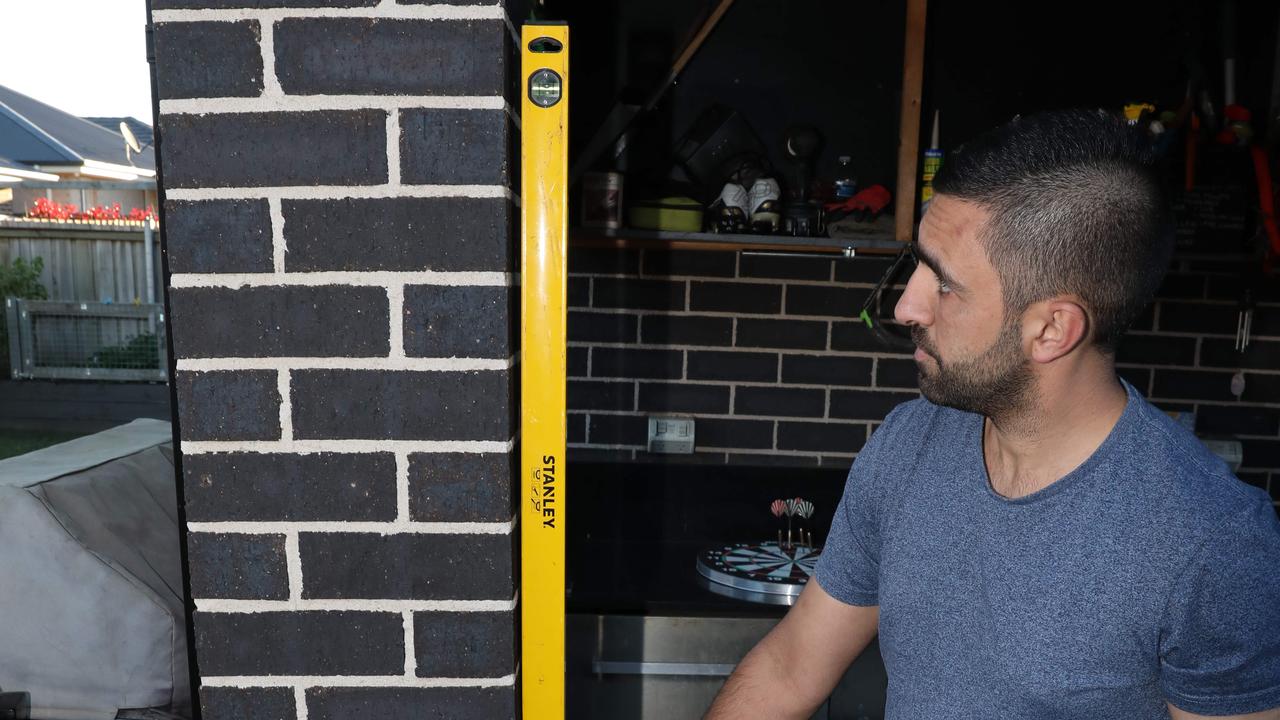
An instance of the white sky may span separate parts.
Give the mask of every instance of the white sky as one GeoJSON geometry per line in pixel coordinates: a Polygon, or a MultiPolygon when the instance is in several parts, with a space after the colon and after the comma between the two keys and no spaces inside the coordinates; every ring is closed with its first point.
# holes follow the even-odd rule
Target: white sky
{"type": "Polygon", "coordinates": [[[3,30],[3,59],[0,63],[0,84],[77,116],[132,116],[148,124],[152,124],[149,65],[146,61],[145,35],[146,13],[144,0],[0,0],[0,26],[3,30]]]}

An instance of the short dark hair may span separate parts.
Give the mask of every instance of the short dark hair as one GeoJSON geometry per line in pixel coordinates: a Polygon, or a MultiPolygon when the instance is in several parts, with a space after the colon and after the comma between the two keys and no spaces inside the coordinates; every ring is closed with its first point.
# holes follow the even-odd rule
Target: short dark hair
{"type": "Polygon", "coordinates": [[[1034,302],[1058,295],[1076,295],[1090,314],[1094,344],[1105,352],[1113,352],[1124,333],[1151,300],[1169,264],[1173,247],[1173,227],[1167,200],[1155,171],[1152,145],[1144,131],[1102,111],[1066,110],[1021,117],[983,134],[952,152],[934,179],[935,193],[974,202],[992,213],[980,236],[987,255],[1000,278],[1006,313],[1020,314],[1034,302]]]}

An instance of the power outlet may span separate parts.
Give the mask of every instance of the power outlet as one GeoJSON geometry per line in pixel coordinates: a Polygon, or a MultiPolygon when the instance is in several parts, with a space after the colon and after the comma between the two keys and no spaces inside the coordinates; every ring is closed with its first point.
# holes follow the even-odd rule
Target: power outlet
{"type": "Polygon", "coordinates": [[[694,418],[666,416],[649,416],[648,421],[648,451],[652,453],[675,454],[693,454],[695,441],[695,423],[694,418]]]}

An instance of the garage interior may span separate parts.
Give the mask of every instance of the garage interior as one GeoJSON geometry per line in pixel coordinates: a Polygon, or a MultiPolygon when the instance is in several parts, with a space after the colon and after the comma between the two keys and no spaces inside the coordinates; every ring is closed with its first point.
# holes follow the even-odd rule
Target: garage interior
{"type": "MultiPolygon", "coordinates": [[[[919,219],[924,174],[965,140],[1018,115],[1069,107],[1104,108],[1160,130],[1161,162],[1178,218],[1178,251],[1163,288],[1117,354],[1118,372],[1160,407],[1187,423],[1246,480],[1280,500],[1280,290],[1268,259],[1275,250],[1265,214],[1275,189],[1261,184],[1248,146],[1261,146],[1274,175],[1277,140],[1277,8],[1259,0],[1010,5],[937,0],[838,2],[547,2],[536,16],[568,22],[572,33],[570,131],[568,338],[568,471],[573,511],[568,527],[568,713],[569,717],[662,718],[699,716],[742,654],[784,614],[793,596],[728,586],[697,568],[709,552],[770,541],[821,546],[852,459],[891,408],[918,395],[914,364],[888,319],[908,272],[893,261],[919,219]],[[728,180],[776,178],[778,217],[743,223],[717,203],[728,180]],[[775,499],[812,502],[811,517],[773,509],[775,499]]],[[[873,643],[815,718],[882,718],[885,676],[873,643]]]]}

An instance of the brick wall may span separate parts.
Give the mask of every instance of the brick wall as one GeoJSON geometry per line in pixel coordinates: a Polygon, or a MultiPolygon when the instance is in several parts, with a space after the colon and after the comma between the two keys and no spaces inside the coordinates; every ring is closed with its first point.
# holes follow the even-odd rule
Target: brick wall
{"type": "MultiPolygon", "coordinates": [[[[917,396],[915,365],[908,355],[885,352],[854,317],[890,261],[883,258],[842,259],[787,257],[720,252],[610,250],[577,248],[570,254],[569,381],[570,458],[847,467],[869,433],[894,405],[917,396]],[[650,456],[645,450],[648,414],[694,415],[697,441],[696,456],[650,456]]],[[[1197,411],[1198,431],[1212,435],[1239,435],[1245,447],[1241,478],[1270,490],[1280,500],[1280,287],[1267,288],[1255,315],[1253,344],[1243,356],[1233,349],[1239,281],[1234,266],[1203,261],[1178,260],[1154,305],[1140,320],[1117,357],[1121,374],[1163,408],[1197,411]],[[1238,369],[1246,370],[1247,388],[1239,402],[1229,393],[1230,376],[1238,369]]]]}
{"type": "Polygon", "coordinates": [[[515,600],[511,477],[514,458],[514,203],[510,149],[516,120],[512,106],[514,27],[496,2],[380,0],[151,0],[170,306],[195,636],[204,718],[324,720],[359,717],[509,717],[515,715],[515,600]]]}

